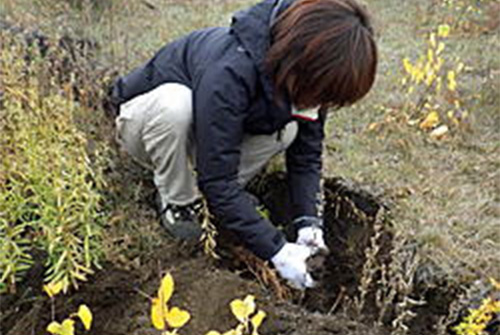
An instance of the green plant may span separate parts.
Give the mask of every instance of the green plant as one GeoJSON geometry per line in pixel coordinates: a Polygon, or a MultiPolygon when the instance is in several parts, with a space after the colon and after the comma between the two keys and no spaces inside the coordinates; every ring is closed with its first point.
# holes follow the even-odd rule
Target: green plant
{"type": "Polygon", "coordinates": [[[0,130],[2,134],[0,141],[0,154],[2,158],[0,167],[0,281],[8,291],[14,292],[16,282],[33,263],[31,255],[33,249],[40,249],[46,257],[46,282],[62,282],[64,292],[71,285],[78,287],[78,281],[84,281],[92,271],[92,266],[98,266],[102,256],[100,231],[105,217],[101,211],[101,196],[99,191],[105,186],[100,167],[88,158],[86,137],[77,127],[72,117],[81,111],[79,106],[72,98],[71,88],[61,89],[45,67],[50,66],[37,50],[12,37],[0,36],[3,48],[0,57],[0,75],[3,93],[0,109],[0,130]]]}

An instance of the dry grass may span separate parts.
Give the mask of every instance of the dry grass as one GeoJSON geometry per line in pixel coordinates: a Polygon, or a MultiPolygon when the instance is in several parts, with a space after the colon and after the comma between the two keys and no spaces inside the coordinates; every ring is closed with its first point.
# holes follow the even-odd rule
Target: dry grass
{"type": "Polygon", "coordinates": [[[471,115],[469,130],[457,131],[443,141],[431,141],[428,136],[397,120],[401,114],[402,94],[399,84],[402,68],[401,61],[403,57],[418,54],[427,33],[448,17],[446,10],[441,8],[432,16],[424,15],[431,5],[431,1],[402,2],[388,1],[375,1],[370,2],[379,20],[381,61],[377,84],[369,98],[359,105],[336,113],[330,121],[330,149],[327,156],[326,170],[328,174],[343,175],[364,183],[383,188],[386,194],[395,204],[395,218],[396,229],[408,237],[417,241],[424,262],[431,263],[446,274],[460,282],[479,277],[500,277],[500,210],[499,205],[500,183],[500,135],[498,131],[500,124],[498,105],[499,76],[500,62],[496,55],[499,49],[498,30],[479,33],[458,30],[452,31],[448,44],[453,55],[458,56],[470,67],[459,84],[459,90],[471,115]],[[369,124],[382,121],[392,116],[397,119],[386,123],[382,130],[373,133],[367,130],[369,124]],[[379,110],[379,106],[389,107],[394,111],[392,115],[379,110]],[[419,22],[423,16],[427,22],[419,22]]]}

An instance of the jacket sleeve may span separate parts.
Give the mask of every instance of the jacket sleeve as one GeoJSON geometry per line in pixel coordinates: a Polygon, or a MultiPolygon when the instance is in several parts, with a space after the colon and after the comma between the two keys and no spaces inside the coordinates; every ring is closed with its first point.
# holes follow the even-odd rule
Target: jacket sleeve
{"type": "Polygon", "coordinates": [[[253,93],[252,80],[248,78],[256,75],[253,70],[242,74],[243,69],[236,70],[230,67],[217,66],[207,70],[195,89],[194,95],[196,151],[196,160],[199,188],[206,198],[211,210],[226,228],[235,232],[251,251],[263,259],[270,259],[285,243],[284,235],[268,221],[258,214],[247,194],[238,181],[238,170],[240,158],[240,149],[243,137],[243,124],[253,93]]]}
{"type": "Polygon", "coordinates": [[[318,208],[320,193],[320,185],[322,164],[321,160],[324,135],[325,113],[320,111],[320,115],[317,121],[298,120],[299,130],[296,138],[290,147],[286,150],[286,164],[291,203],[293,210],[292,217],[293,219],[303,216],[318,216],[318,208]]]}

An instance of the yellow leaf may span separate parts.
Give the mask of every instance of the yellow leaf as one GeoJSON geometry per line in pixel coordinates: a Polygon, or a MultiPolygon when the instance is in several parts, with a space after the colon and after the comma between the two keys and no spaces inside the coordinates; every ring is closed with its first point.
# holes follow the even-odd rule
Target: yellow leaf
{"type": "Polygon", "coordinates": [[[412,74],[413,72],[413,66],[410,61],[409,58],[404,58],[403,61],[403,65],[405,70],[408,74],[412,74]]]}
{"type": "Polygon", "coordinates": [[[456,91],[455,90],[457,86],[456,80],[456,76],[454,71],[449,71],[447,75],[448,82],[448,86],[449,90],[454,91],[456,91]]]}
{"type": "Polygon", "coordinates": [[[251,323],[253,328],[252,335],[258,335],[258,329],[262,323],[266,316],[266,314],[264,311],[260,310],[259,309],[258,313],[251,318],[251,323]]]}
{"type": "Polygon", "coordinates": [[[428,49],[428,51],[427,55],[428,61],[429,63],[433,63],[434,59],[434,53],[432,49],[428,49]]]}
{"type": "Polygon", "coordinates": [[[156,329],[161,330],[165,329],[165,317],[167,310],[166,305],[162,304],[159,298],[153,298],[152,301],[151,314],[151,318],[153,325],[156,329]]]}
{"type": "Polygon", "coordinates": [[[429,40],[432,47],[435,48],[436,46],[436,37],[434,32],[430,34],[429,40]]]}
{"type": "Polygon", "coordinates": [[[444,61],[441,57],[437,57],[437,60],[435,64],[434,63],[434,68],[435,72],[438,72],[441,68],[444,63],[444,61]]]}
{"type": "Polygon", "coordinates": [[[369,124],[367,128],[369,132],[370,131],[373,131],[379,127],[379,123],[378,122],[374,122],[374,123],[369,124]]]}
{"type": "Polygon", "coordinates": [[[228,331],[223,334],[224,335],[242,335],[242,331],[239,329],[232,329],[228,331]]]}
{"type": "Polygon", "coordinates": [[[460,123],[460,121],[455,117],[455,113],[451,110],[447,112],[447,114],[448,118],[452,121],[454,125],[458,126],[460,123]]]}
{"type": "Polygon", "coordinates": [[[450,30],[451,29],[449,25],[447,24],[443,24],[438,26],[438,36],[441,37],[445,38],[449,36],[450,30]]]}
{"type": "Polygon", "coordinates": [[[174,281],[172,275],[168,272],[163,278],[158,292],[158,296],[162,303],[167,304],[170,299],[173,293],[174,289],[174,281]]]}
{"type": "Polygon", "coordinates": [[[413,126],[418,124],[419,120],[415,119],[411,119],[407,121],[407,123],[409,126],[413,126]]]}
{"type": "Polygon", "coordinates": [[[45,285],[44,286],[43,288],[44,290],[50,298],[52,298],[58,294],[62,290],[64,285],[63,284],[62,280],[59,281],[55,283],[53,282],[51,282],[45,285]]]}
{"type": "Polygon", "coordinates": [[[256,306],[255,301],[255,297],[252,295],[247,295],[244,300],[244,302],[248,309],[249,313],[249,314],[253,314],[255,312],[256,306]]]}
{"type": "Polygon", "coordinates": [[[434,128],[439,122],[439,114],[435,111],[431,111],[426,117],[420,124],[419,127],[424,130],[434,128]]]}
{"type": "Polygon", "coordinates": [[[92,314],[90,309],[85,305],[83,304],[79,306],[79,309],[77,314],[78,316],[81,320],[84,325],[85,329],[88,330],[90,329],[92,322],[92,314]]]}
{"type": "Polygon", "coordinates": [[[241,322],[245,322],[245,321],[248,317],[249,313],[248,315],[247,309],[245,305],[242,300],[238,299],[232,301],[230,305],[232,312],[237,319],[241,322]]]}
{"type": "Polygon", "coordinates": [[[418,84],[423,81],[425,76],[425,72],[423,68],[421,67],[415,70],[415,79],[417,84],[418,84]]]}
{"type": "Polygon", "coordinates": [[[221,335],[221,333],[217,331],[211,330],[213,331],[210,331],[204,335],[221,335]]]}
{"type": "Polygon", "coordinates": [[[62,325],[55,321],[52,321],[47,327],[47,331],[51,333],[52,334],[60,334],[62,329],[62,325]]]}
{"type": "Polygon", "coordinates": [[[433,71],[428,71],[427,74],[425,81],[425,82],[427,86],[431,86],[434,81],[436,78],[436,77],[433,71]]]}
{"type": "Polygon", "coordinates": [[[493,286],[496,290],[500,290],[500,282],[496,281],[494,278],[490,278],[490,281],[493,286]]]}
{"type": "Polygon", "coordinates": [[[440,42],[437,47],[436,54],[439,55],[445,48],[445,44],[442,42],[440,42]]]}
{"type": "Polygon", "coordinates": [[[255,311],[255,297],[251,295],[248,295],[244,300],[236,299],[231,302],[230,306],[233,313],[236,318],[241,322],[246,322],[251,314],[255,311]]]}
{"type": "Polygon", "coordinates": [[[74,330],[75,332],[74,325],[75,321],[71,319],[65,319],[62,324],[61,332],[58,334],[63,335],[74,335],[74,330]]]}
{"type": "Polygon", "coordinates": [[[439,93],[441,91],[442,87],[442,79],[443,78],[439,77],[437,78],[436,79],[436,89],[435,87],[436,93],[439,93]]]}
{"type": "Polygon", "coordinates": [[[246,324],[242,324],[240,323],[235,329],[235,334],[241,335],[245,333],[245,332],[248,328],[248,325],[246,324]]]}
{"type": "Polygon", "coordinates": [[[173,328],[180,328],[184,326],[190,319],[191,317],[189,313],[189,312],[180,309],[176,307],[174,307],[166,314],[166,319],[169,325],[173,328]]]}

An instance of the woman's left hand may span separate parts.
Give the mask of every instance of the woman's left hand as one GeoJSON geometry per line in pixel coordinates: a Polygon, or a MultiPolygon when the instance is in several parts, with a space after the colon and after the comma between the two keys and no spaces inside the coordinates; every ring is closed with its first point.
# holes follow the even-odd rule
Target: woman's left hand
{"type": "Polygon", "coordinates": [[[307,247],[311,249],[312,254],[316,254],[321,251],[328,252],[328,248],[325,243],[324,238],[324,233],[322,228],[317,226],[308,226],[310,227],[305,227],[298,230],[298,235],[296,243],[307,247]]]}

